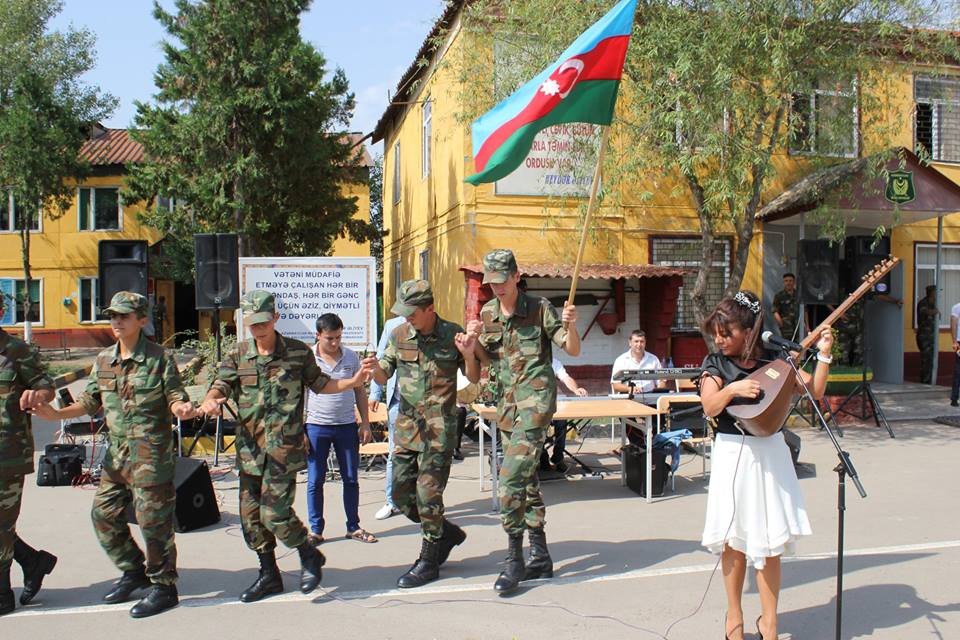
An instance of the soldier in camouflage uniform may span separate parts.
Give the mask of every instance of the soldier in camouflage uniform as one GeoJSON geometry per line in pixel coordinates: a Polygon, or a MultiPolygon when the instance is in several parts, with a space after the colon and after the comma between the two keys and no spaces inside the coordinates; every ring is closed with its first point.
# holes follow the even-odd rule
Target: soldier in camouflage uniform
{"type": "MultiPolygon", "coordinates": [[[[20,511],[24,476],[34,471],[34,451],[30,417],[27,412],[51,401],[53,397],[53,383],[45,371],[36,352],[24,342],[8,334],[0,327],[0,615],[12,612],[15,606],[10,580],[11,561],[15,559],[23,570],[24,580],[20,600],[22,605],[29,603],[40,589],[44,576],[52,571],[58,558],[45,551],[37,551],[25,543],[16,533],[16,523],[20,511]]],[[[0,295],[0,315],[6,301],[0,295]]]]}
{"type": "Polygon", "coordinates": [[[784,288],[774,296],[772,304],[773,316],[779,327],[781,335],[790,340],[798,340],[801,336],[796,335],[799,313],[799,300],[796,289],[796,279],[794,273],[784,273],[783,278],[784,288]]]}
{"type": "Polygon", "coordinates": [[[539,487],[538,468],[547,428],[556,409],[556,381],[552,366],[552,346],[558,346],[574,357],[580,353],[580,341],[575,326],[577,309],[572,305],[565,305],[561,317],[548,300],[531,296],[518,289],[519,273],[512,251],[499,249],[484,256],[484,284],[490,284],[496,298],[483,306],[479,320],[469,323],[470,332],[480,332],[478,351],[482,361],[492,360],[503,389],[498,408],[498,429],[510,432],[499,477],[499,496],[502,524],[509,537],[507,565],[493,586],[500,595],[514,591],[521,580],[552,576],[552,565],[545,539],[545,508],[539,487]],[[524,529],[529,532],[531,551],[529,562],[525,565],[522,553],[524,529]]]}
{"type": "Polygon", "coordinates": [[[333,381],[321,371],[310,348],[303,342],[280,335],[275,329],[277,316],[274,296],[267,291],[254,290],[245,294],[241,302],[244,323],[252,336],[225,357],[200,409],[208,416],[219,415],[222,404],[230,397],[236,398],[240,421],[236,442],[241,523],[245,540],[249,548],[258,554],[260,566],[258,578],[239,598],[244,602],[253,602],[284,590],[275,555],[276,542],[278,538],[288,547],[297,549],[301,562],[301,592],[310,593],[319,584],[325,558],[308,540],[308,531],[293,509],[297,473],[307,467],[306,435],[303,424],[304,386],[318,393],[338,393],[364,384],[370,375],[368,369],[361,368],[353,378],[333,381]]]}
{"type": "Polygon", "coordinates": [[[837,341],[840,351],[840,364],[855,366],[863,365],[863,318],[865,299],[861,297],[838,319],[835,325],[837,332],[837,341]]]}
{"type": "Polygon", "coordinates": [[[36,412],[47,419],[67,419],[84,415],[94,415],[103,409],[108,430],[109,445],[104,460],[100,483],[93,501],[92,518],[96,535],[102,547],[123,575],[103,600],[108,603],[125,602],[136,589],[149,587],[149,591],[129,612],[135,618],[155,615],[178,604],[174,526],[175,490],[173,481],[175,462],[171,413],[182,419],[194,418],[195,411],[183,386],[174,360],[163,348],[147,340],[142,331],[147,322],[148,304],[144,296],[129,292],[117,292],[104,312],[109,318],[117,344],[102,351],[95,360],[88,385],[76,403],[59,410],[46,407],[36,412]],[[132,538],[124,511],[132,503],[145,543],[145,555],[132,538]]]}
{"type": "Polygon", "coordinates": [[[918,303],[916,309],[916,318],[917,324],[916,339],[920,355],[920,381],[924,384],[931,384],[933,365],[936,350],[938,312],[936,304],[936,285],[929,285],[926,289],[926,295],[918,303]]]}
{"type": "Polygon", "coordinates": [[[432,289],[426,280],[412,280],[403,283],[392,313],[408,320],[392,331],[382,359],[369,358],[364,362],[372,368],[374,379],[382,385],[396,372],[400,404],[396,423],[393,471],[393,502],[410,520],[420,523],[423,537],[420,556],[408,572],[400,577],[397,584],[402,588],[417,587],[439,578],[439,568],[454,547],[462,543],[466,536],[462,529],[444,518],[443,492],[448,479],[454,446],[457,440],[456,405],[457,370],[462,370],[471,382],[479,381],[479,365],[474,354],[476,334],[467,336],[458,325],[440,318],[434,310],[432,289]]]}

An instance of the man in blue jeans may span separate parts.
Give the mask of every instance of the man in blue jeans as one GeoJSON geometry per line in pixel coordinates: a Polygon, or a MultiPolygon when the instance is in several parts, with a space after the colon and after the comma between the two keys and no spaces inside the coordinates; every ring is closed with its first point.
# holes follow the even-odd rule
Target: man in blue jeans
{"type": "MultiPolygon", "coordinates": [[[[387,385],[380,385],[375,380],[371,380],[371,386],[369,406],[372,411],[376,411],[380,402],[384,401],[384,389],[386,393],[388,423],[388,440],[390,452],[387,462],[386,471],[385,503],[375,514],[376,519],[383,520],[401,512],[392,502],[393,453],[395,425],[399,408],[399,394],[395,393],[397,378],[395,374],[388,379],[387,385]]],[[[405,322],[405,318],[397,316],[386,321],[384,328],[379,341],[376,356],[378,360],[382,358],[386,349],[391,332],[405,322]]]]}
{"type": "MultiPolygon", "coordinates": [[[[324,484],[330,447],[334,448],[342,480],[344,509],[346,516],[346,538],[368,543],[377,542],[377,538],[359,527],[359,486],[358,479],[360,443],[370,442],[372,437],[368,416],[368,407],[365,388],[361,386],[336,394],[317,394],[310,390],[307,402],[307,416],[306,431],[309,442],[307,500],[309,520],[308,540],[315,545],[322,543],[325,522],[323,517],[324,497],[324,484]],[[361,420],[359,427],[356,420],[355,407],[359,412],[361,420]]],[[[325,313],[316,320],[317,340],[314,350],[316,361],[321,370],[332,379],[348,379],[353,377],[360,368],[360,360],[355,352],[341,345],[343,322],[336,314],[325,313]]]]}

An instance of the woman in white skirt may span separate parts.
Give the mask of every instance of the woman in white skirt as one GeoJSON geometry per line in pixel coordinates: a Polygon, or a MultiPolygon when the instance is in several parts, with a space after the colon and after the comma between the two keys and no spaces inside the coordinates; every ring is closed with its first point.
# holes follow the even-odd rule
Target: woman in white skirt
{"type": "MultiPolygon", "coordinates": [[[[704,322],[704,330],[713,336],[719,353],[709,354],[703,363],[700,390],[704,414],[717,420],[717,433],[713,451],[707,510],[702,543],[713,552],[720,554],[727,600],[727,610],[724,633],[727,640],[742,640],[744,633],[742,594],[748,560],[756,569],[762,614],[756,621],[761,639],[772,640],[777,637],[777,605],[781,581],[780,555],[792,553],[795,539],[812,533],[788,448],[780,432],[765,438],[752,436],[743,432],[725,409],[736,398],[756,399],[760,384],[744,378],[777,355],[763,349],[760,335],[763,328],[763,310],[755,293],[740,291],[735,297],[722,300],[704,322]]],[[[813,376],[800,372],[815,397],[822,397],[827,381],[833,337],[830,329],[824,329],[818,342],[818,360],[813,376]]]]}

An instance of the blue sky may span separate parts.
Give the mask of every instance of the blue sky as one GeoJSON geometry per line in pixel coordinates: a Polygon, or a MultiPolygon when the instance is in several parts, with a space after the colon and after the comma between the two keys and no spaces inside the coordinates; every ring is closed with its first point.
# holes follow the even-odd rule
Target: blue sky
{"type": "MultiPolygon", "coordinates": [[[[302,17],[301,30],[305,39],[314,44],[326,57],[330,68],[338,66],[344,69],[358,101],[351,129],[369,133],[387,105],[387,91],[392,91],[404,70],[413,62],[416,52],[444,7],[444,0],[314,0],[311,10],[302,17]]],[[[85,77],[87,81],[111,93],[119,99],[118,108],[105,125],[120,128],[131,125],[135,111],[134,100],[150,100],[154,92],[153,75],[162,58],[159,44],[165,34],[152,16],[152,0],[65,0],[63,12],[52,22],[52,28],[62,28],[70,24],[90,29],[97,37],[98,66],[85,77]]],[[[162,7],[173,8],[172,0],[161,0],[162,7]]]]}

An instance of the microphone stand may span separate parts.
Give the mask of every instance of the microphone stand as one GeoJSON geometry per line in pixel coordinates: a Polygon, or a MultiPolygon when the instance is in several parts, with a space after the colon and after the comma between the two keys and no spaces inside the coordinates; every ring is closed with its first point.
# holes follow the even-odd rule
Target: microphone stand
{"type": "Polygon", "coordinates": [[[844,520],[846,505],[846,477],[849,476],[856,488],[861,498],[865,498],[866,494],[849,454],[842,449],[833,431],[824,417],[809,388],[802,377],[796,363],[785,348],[781,348],[803,390],[804,394],[810,402],[823,429],[828,435],[837,452],[839,463],[834,469],[838,476],[838,501],[837,505],[838,515],[836,606],[835,635],[836,640],[841,640],[844,543],[844,520]]]}

